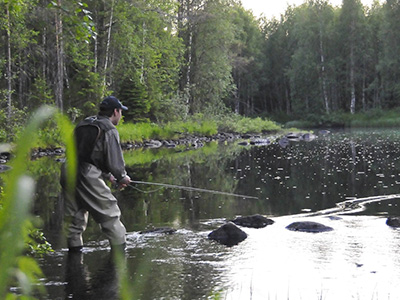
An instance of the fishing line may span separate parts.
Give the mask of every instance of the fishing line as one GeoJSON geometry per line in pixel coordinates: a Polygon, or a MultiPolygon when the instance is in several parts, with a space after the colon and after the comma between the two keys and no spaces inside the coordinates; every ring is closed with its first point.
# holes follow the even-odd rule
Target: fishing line
{"type": "Polygon", "coordinates": [[[154,190],[146,191],[140,189],[130,184],[128,186],[140,192],[147,194],[154,193],[159,191],[165,187],[161,187],[159,188],[154,190]]]}
{"type": "MultiPolygon", "coordinates": [[[[205,192],[230,196],[245,198],[254,199],[258,199],[258,197],[243,195],[230,193],[226,192],[211,190],[199,188],[183,186],[169,184],[159,183],[152,182],[138,181],[131,180],[131,183],[141,184],[154,185],[170,188],[174,188],[181,189],[189,191],[205,192]]],[[[136,188],[132,184],[127,185],[136,188]]]]}

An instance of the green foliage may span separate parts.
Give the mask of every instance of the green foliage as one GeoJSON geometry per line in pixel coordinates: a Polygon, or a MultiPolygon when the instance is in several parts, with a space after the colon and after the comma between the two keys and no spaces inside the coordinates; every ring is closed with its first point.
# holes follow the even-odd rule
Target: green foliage
{"type": "MultiPolygon", "coordinates": [[[[15,156],[10,164],[11,170],[5,174],[4,193],[2,197],[2,202],[3,206],[0,210],[0,297],[2,299],[6,299],[17,298],[12,295],[7,295],[9,285],[10,285],[14,279],[21,288],[21,293],[26,300],[33,292],[34,287],[40,291],[44,289],[38,284],[37,277],[42,275],[39,267],[33,258],[22,256],[25,246],[25,241],[29,240],[28,233],[31,202],[35,191],[35,184],[32,178],[25,175],[32,145],[34,145],[38,135],[39,127],[55,114],[55,109],[48,107],[43,107],[34,114],[17,141],[16,151],[15,156]]],[[[56,116],[57,123],[64,133],[64,141],[66,142],[67,148],[74,149],[74,144],[72,136],[72,128],[62,115],[56,116]]],[[[39,243],[31,247],[42,254],[50,250],[49,246],[42,238],[41,234],[36,231],[31,231],[33,237],[40,238],[39,243]]],[[[74,174],[74,151],[70,151],[67,155],[71,161],[68,167],[68,174],[74,174]]],[[[74,179],[69,175],[68,182],[69,186],[73,185],[74,179]]]]}
{"type": "Polygon", "coordinates": [[[173,122],[179,120],[186,120],[188,116],[188,105],[190,96],[189,93],[189,89],[185,89],[185,90],[181,92],[177,92],[176,94],[165,97],[161,100],[159,100],[157,106],[153,110],[153,114],[158,123],[162,123],[173,122]]]}
{"type": "Polygon", "coordinates": [[[145,87],[138,79],[132,78],[125,78],[121,84],[119,95],[119,99],[128,107],[128,111],[124,113],[127,120],[135,122],[141,122],[145,121],[151,107],[145,87]]]}
{"type": "Polygon", "coordinates": [[[44,255],[54,251],[52,248],[51,244],[49,243],[41,230],[36,228],[32,228],[31,230],[30,228],[27,235],[28,239],[25,243],[26,245],[26,253],[32,256],[39,257],[43,257],[44,255]]]}
{"type": "Polygon", "coordinates": [[[156,137],[160,135],[161,129],[156,124],[152,123],[135,123],[137,124],[129,123],[124,123],[119,125],[118,124],[118,129],[121,141],[136,141],[140,142],[144,140],[156,137]]]}
{"type": "Polygon", "coordinates": [[[35,78],[35,79],[29,101],[32,108],[37,108],[42,105],[50,105],[54,104],[54,97],[44,77],[38,76],[40,77],[35,78]]]}
{"type": "Polygon", "coordinates": [[[256,118],[241,117],[241,116],[234,114],[230,114],[232,115],[227,115],[222,117],[218,122],[218,130],[223,132],[246,133],[252,133],[271,132],[278,131],[282,128],[279,125],[272,121],[258,117],[256,118]]]}
{"type": "Polygon", "coordinates": [[[11,116],[7,118],[7,114],[5,110],[0,110],[0,142],[13,142],[20,133],[24,126],[28,115],[26,111],[15,108],[13,108],[11,116]]]}
{"type": "Polygon", "coordinates": [[[11,164],[12,168],[7,174],[4,192],[3,208],[0,212],[0,264],[2,267],[0,271],[0,298],[4,299],[7,292],[7,288],[10,283],[11,273],[15,276],[22,288],[24,293],[30,295],[33,276],[38,270],[37,264],[31,259],[20,256],[24,246],[25,233],[23,229],[29,214],[30,203],[34,192],[34,181],[24,175],[26,168],[26,162],[28,158],[31,145],[31,141],[35,139],[36,133],[41,123],[53,113],[48,109],[43,109],[35,115],[19,140],[17,147],[17,152],[15,158],[11,164]]]}
{"type": "Polygon", "coordinates": [[[119,134],[122,141],[135,141],[140,142],[151,139],[175,139],[188,134],[194,135],[209,136],[213,135],[217,133],[217,125],[215,121],[209,120],[199,120],[197,116],[186,122],[181,121],[169,122],[164,125],[158,125],[154,123],[138,123],[134,124],[130,123],[125,123],[118,125],[119,134]]]}

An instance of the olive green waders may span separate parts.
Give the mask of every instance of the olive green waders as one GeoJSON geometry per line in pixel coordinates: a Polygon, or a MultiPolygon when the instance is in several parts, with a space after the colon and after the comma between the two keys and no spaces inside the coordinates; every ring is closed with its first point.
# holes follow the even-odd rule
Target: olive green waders
{"type": "Polygon", "coordinates": [[[126,230],[120,219],[121,213],[117,203],[117,199],[113,195],[110,189],[106,184],[103,178],[101,170],[89,163],[84,163],[80,168],[76,184],[75,197],[70,197],[66,194],[65,201],[65,214],[70,220],[67,237],[68,247],[71,248],[83,247],[83,242],[82,235],[87,227],[89,212],[93,218],[100,226],[102,231],[108,239],[111,246],[116,246],[125,244],[126,240],[126,230]]]}

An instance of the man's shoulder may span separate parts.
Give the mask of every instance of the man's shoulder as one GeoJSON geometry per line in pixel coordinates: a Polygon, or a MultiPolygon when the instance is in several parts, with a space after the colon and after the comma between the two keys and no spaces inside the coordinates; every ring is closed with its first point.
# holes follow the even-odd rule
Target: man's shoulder
{"type": "Polygon", "coordinates": [[[112,123],[109,118],[104,116],[100,116],[96,115],[97,116],[90,116],[85,118],[85,119],[78,123],[77,127],[85,126],[87,125],[91,125],[99,127],[103,130],[107,131],[112,129],[116,129],[116,128],[112,123]]]}

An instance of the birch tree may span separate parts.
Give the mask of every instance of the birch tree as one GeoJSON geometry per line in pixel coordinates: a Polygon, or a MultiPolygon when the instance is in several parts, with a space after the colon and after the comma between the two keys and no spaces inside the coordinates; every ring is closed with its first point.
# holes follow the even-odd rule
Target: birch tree
{"type": "Polygon", "coordinates": [[[360,0],[343,0],[340,17],[340,26],[342,41],[342,46],[345,52],[347,72],[348,72],[350,101],[350,113],[354,115],[356,108],[356,86],[357,82],[361,77],[359,73],[361,69],[359,64],[362,60],[362,30],[365,16],[360,0]]]}

